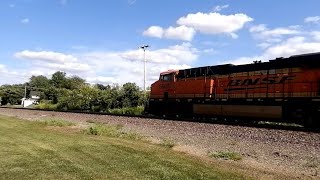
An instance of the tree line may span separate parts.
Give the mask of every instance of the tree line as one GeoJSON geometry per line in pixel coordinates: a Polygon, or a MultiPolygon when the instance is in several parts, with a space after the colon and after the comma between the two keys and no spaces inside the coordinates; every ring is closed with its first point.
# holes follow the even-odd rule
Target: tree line
{"type": "MultiPolygon", "coordinates": [[[[29,97],[31,92],[40,96],[40,104],[36,106],[36,108],[47,109],[70,110],[76,110],[98,112],[109,112],[113,110],[121,110],[125,109],[129,111],[136,111],[132,109],[138,108],[140,112],[143,111],[143,107],[148,98],[148,94],[140,89],[135,83],[126,83],[121,86],[117,85],[112,85],[114,86],[100,84],[90,85],[83,79],[77,76],[68,77],[65,72],[58,71],[53,74],[52,75],[51,79],[41,75],[37,76],[32,76],[29,81],[23,84],[5,85],[0,86],[0,90],[1,104],[3,105],[12,104],[10,105],[21,104],[21,100],[24,96],[29,97]],[[27,88],[25,93],[25,87],[27,88]]],[[[131,114],[136,112],[122,112],[131,114]]]]}

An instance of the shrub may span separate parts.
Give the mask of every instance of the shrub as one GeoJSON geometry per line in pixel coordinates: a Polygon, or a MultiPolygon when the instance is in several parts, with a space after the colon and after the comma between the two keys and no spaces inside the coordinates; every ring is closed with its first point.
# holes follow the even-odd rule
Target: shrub
{"type": "Polygon", "coordinates": [[[44,102],[40,102],[39,104],[34,106],[35,109],[39,109],[52,110],[57,110],[57,104],[53,104],[44,102]]]}
{"type": "Polygon", "coordinates": [[[119,114],[134,115],[141,115],[143,113],[144,109],[144,107],[143,106],[139,106],[137,107],[127,107],[123,108],[109,109],[108,112],[114,114],[119,114]]]}

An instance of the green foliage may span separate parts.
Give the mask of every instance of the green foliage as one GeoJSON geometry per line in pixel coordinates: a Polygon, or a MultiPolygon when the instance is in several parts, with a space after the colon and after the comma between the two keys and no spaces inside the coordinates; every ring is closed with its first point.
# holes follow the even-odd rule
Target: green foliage
{"type": "Polygon", "coordinates": [[[85,134],[90,135],[106,136],[111,137],[115,137],[120,138],[118,137],[134,140],[138,140],[142,138],[141,136],[135,133],[126,132],[122,131],[122,126],[120,125],[112,125],[108,124],[96,123],[90,121],[90,123],[94,123],[94,125],[89,127],[83,131],[85,134]]]}
{"type": "Polygon", "coordinates": [[[21,104],[21,100],[24,96],[24,85],[22,84],[18,84],[16,85],[3,85],[0,87],[0,91],[1,103],[3,105],[9,104],[14,105],[21,104]]]}
{"type": "Polygon", "coordinates": [[[109,109],[108,112],[113,114],[117,114],[122,115],[120,114],[133,115],[141,115],[143,113],[144,109],[144,107],[143,106],[139,106],[137,107],[129,107],[123,108],[109,109]]]}
{"type": "Polygon", "coordinates": [[[34,106],[35,109],[40,109],[53,110],[57,110],[57,104],[53,104],[49,101],[41,101],[39,104],[34,106]]]}
{"type": "MultiPolygon", "coordinates": [[[[117,85],[113,86],[107,85],[97,84],[93,86],[86,84],[85,80],[77,76],[67,77],[65,72],[58,71],[53,74],[51,80],[44,76],[32,76],[27,84],[28,85],[27,92],[27,98],[29,91],[35,91],[40,94],[41,103],[35,107],[39,109],[62,110],[78,110],[90,112],[108,112],[118,114],[128,114],[141,115],[144,109],[143,107],[148,100],[149,93],[140,90],[138,86],[134,83],[127,83],[122,86],[117,85]]],[[[2,104],[20,104],[21,100],[24,96],[24,85],[6,85],[0,86],[0,96],[2,99],[2,104]]]]}
{"type": "Polygon", "coordinates": [[[68,121],[57,119],[46,119],[48,120],[40,121],[39,122],[39,123],[45,126],[57,126],[59,127],[72,126],[75,124],[73,123],[68,121]]]}
{"type": "Polygon", "coordinates": [[[242,156],[239,154],[235,152],[226,152],[218,151],[220,152],[213,153],[209,153],[209,157],[212,157],[220,159],[232,160],[237,161],[242,159],[242,156]]]}
{"type": "Polygon", "coordinates": [[[40,75],[38,76],[33,76],[31,77],[29,82],[29,86],[39,88],[46,88],[50,85],[50,81],[47,77],[40,75]]]}

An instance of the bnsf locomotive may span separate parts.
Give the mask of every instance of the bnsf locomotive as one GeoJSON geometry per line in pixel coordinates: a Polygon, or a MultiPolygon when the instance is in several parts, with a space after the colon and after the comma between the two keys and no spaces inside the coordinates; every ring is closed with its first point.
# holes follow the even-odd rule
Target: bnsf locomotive
{"type": "Polygon", "coordinates": [[[159,80],[151,85],[151,90],[149,104],[147,108],[147,113],[158,115],[186,117],[203,117],[246,120],[262,120],[297,123],[309,126],[315,126],[319,127],[320,121],[320,53],[313,53],[311,54],[296,55],[288,58],[277,58],[266,62],[256,61],[252,64],[236,65],[228,64],[213,66],[209,66],[179,70],[171,70],[161,73],[159,80]]]}

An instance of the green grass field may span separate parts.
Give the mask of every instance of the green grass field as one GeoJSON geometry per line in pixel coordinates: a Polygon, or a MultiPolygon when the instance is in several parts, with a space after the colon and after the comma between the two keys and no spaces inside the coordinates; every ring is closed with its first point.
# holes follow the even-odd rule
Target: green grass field
{"type": "Polygon", "coordinates": [[[199,159],[180,153],[174,151],[170,148],[164,146],[152,144],[145,141],[122,137],[89,135],[67,123],[65,126],[50,126],[50,123],[41,123],[34,121],[26,121],[4,116],[0,116],[0,179],[107,179],[245,179],[249,178],[229,170],[218,167],[214,167],[212,163],[203,161],[199,159]]]}

